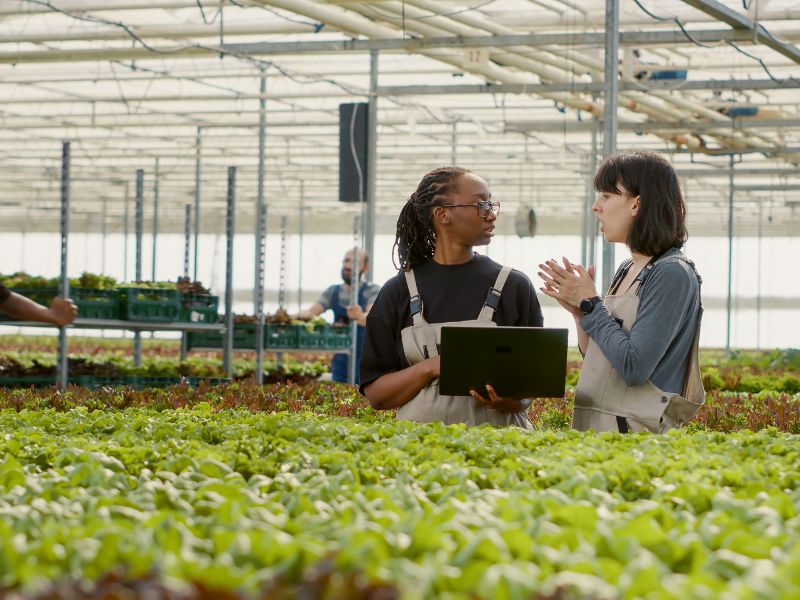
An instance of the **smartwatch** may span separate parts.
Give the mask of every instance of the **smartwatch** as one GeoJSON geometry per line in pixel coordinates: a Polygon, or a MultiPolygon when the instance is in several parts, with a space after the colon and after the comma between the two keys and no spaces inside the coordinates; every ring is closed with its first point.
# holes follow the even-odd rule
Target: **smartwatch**
{"type": "Polygon", "coordinates": [[[580,302],[579,307],[585,316],[592,313],[596,305],[601,302],[601,298],[597,296],[585,299],[580,302]]]}

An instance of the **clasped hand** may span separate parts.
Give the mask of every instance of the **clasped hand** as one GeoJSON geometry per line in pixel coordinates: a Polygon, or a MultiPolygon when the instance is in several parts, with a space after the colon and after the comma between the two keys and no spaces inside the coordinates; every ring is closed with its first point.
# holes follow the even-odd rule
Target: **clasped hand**
{"type": "Polygon", "coordinates": [[[544,282],[544,287],[540,288],[542,292],[558,301],[562,306],[573,314],[582,315],[579,306],[583,299],[598,296],[594,283],[595,268],[591,265],[587,270],[582,265],[571,263],[567,258],[562,257],[563,266],[552,259],[538,265],[541,270],[537,273],[544,282]]]}

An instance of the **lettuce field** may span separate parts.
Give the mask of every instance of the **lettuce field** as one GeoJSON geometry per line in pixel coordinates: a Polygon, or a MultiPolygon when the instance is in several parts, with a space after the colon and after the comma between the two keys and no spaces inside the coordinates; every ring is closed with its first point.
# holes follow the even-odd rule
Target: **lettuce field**
{"type": "MultiPolygon", "coordinates": [[[[580,433],[568,430],[570,401],[535,401],[530,414],[536,431],[397,422],[391,413],[376,413],[348,385],[284,383],[260,387],[247,380],[220,385],[180,386],[156,390],[114,389],[0,389],[0,599],[162,599],[361,598],[368,599],[800,598],[800,396],[784,391],[711,390],[704,411],[689,426],[662,436],[580,433]]],[[[729,363],[711,365],[721,380],[732,380],[736,368],[729,363]]],[[[785,382],[792,372],[770,373],[749,373],[785,382]]]]}

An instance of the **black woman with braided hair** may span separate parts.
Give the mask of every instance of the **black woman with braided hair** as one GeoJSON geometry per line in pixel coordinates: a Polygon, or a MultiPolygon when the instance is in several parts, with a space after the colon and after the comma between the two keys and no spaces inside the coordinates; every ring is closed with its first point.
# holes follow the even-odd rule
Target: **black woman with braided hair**
{"type": "Polygon", "coordinates": [[[473,390],[471,396],[445,396],[438,393],[440,361],[438,350],[442,325],[503,326],[542,326],[543,318],[536,294],[529,277],[474,252],[473,247],[490,244],[501,204],[493,200],[486,181],[468,170],[457,167],[442,167],[427,173],[402,209],[397,224],[395,247],[399,259],[398,272],[381,290],[367,318],[361,362],[361,390],[375,409],[397,409],[397,418],[421,422],[464,423],[468,425],[488,424],[531,428],[525,412],[531,403],[527,399],[499,397],[489,384],[485,390],[473,390]],[[499,293],[499,302],[486,303],[492,288],[499,293]]]}

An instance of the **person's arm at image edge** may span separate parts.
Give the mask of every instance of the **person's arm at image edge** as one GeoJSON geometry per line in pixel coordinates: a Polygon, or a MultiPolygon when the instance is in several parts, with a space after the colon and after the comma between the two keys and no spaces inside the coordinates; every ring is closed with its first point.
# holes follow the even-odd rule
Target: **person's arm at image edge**
{"type": "Polygon", "coordinates": [[[49,308],[37,303],[30,299],[17,293],[11,292],[6,300],[0,304],[0,312],[22,321],[32,321],[48,323],[61,327],[74,321],[78,309],[70,299],[54,298],[49,308]]]}

